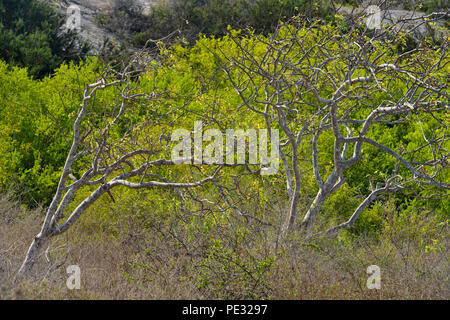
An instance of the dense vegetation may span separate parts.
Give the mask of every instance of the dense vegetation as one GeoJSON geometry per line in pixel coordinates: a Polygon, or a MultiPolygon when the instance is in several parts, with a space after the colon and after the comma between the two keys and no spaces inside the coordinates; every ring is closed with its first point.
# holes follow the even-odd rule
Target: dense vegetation
{"type": "Polygon", "coordinates": [[[88,49],[86,45],[78,38],[74,32],[64,31],[63,26],[65,22],[65,18],[57,12],[55,8],[37,1],[21,0],[0,0],[0,58],[12,66],[27,67],[30,75],[36,78],[41,78],[49,74],[63,63],[71,61],[78,62],[87,53],[88,49]]]}
{"type": "Polygon", "coordinates": [[[258,0],[254,1],[244,0],[192,0],[168,1],[154,7],[149,15],[142,15],[142,9],[132,0],[117,0],[112,14],[98,14],[95,21],[100,25],[107,28],[118,34],[132,39],[131,43],[138,47],[144,45],[148,39],[156,40],[163,39],[170,35],[169,40],[182,39],[192,44],[197,40],[199,34],[221,36],[226,34],[227,26],[237,29],[253,28],[257,33],[266,34],[273,31],[280,21],[286,21],[295,14],[301,14],[312,19],[322,18],[326,20],[333,19],[332,3],[328,1],[298,0],[258,0]]]}
{"type": "MultiPolygon", "coordinates": [[[[121,187],[100,198],[65,236],[51,241],[48,261],[41,259],[33,275],[39,282],[24,284],[11,294],[12,278],[32,236],[37,233],[42,213],[53,197],[73,134],[73,126],[87,84],[95,82],[108,67],[95,57],[81,63],[67,62],[56,68],[51,76],[44,76],[63,61],[33,68],[26,60],[23,65],[15,60],[0,61],[0,191],[9,196],[0,198],[0,280],[6,287],[0,289],[0,298],[23,297],[52,298],[220,298],[236,299],[277,298],[448,298],[448,226],[450,207],[448,195],[431,185],[423,187],[412,181],[400,192],[383,196],[369,205],[351,229],[342,231],[336,238],[320,237],[307,242],[296,231],[283,240],[279,231],[287,210],[286,171],[267,177],[251,174],[243,167],[225,168],[220,179],[225,187],[210,184],[191,190],[151,188],[136,191],[121,187]],[[64,278],[64,264],[79,264],[86,271],[85,286],[80,293],[66,292],[64,278]],[[378,294],[365,288],[365,267],[374,263],[384,269],[383,290],[378,294]],[[237,207],[249,217],[239,216],[237,207]]],[[[128,147],[121,138],[130,128],[137,146],[151,144],[168,159],[172,144],[161,139],[161,133],[168,135],[176,128],[193,128],[194,121],[202,119],[208,128],[264,128],[265,119],[245,108],[232,79],[258,86],[266,82],[257,72],[251,78],[236,66],[237,61],[245,61],[244,68],[266,59],[270,40],[294,33],[308,48],[293,45],[291,55],[295,57],[331,35],[324,50],[343,52],[350,48],[342,33],[356,42],[367,43],[359,28],[349,31],[343,18],[308,26],[301,17],[283,26],[274,38],[268,33],[282,17],[296,14],[298,9],[291,11],[293,5],[311,5],[309,1],[284,1],[285,5],[270,9],[277,1],[262,0],[249,10],[243,10],[239,1],[205,1],[194,7],[192,1],[183,0],[176,9],[180,16],[154,20],[164,26],[169,20],[174,28],[184,27],[187,34],[205,33],[214,36],[201,36],[189,46],[178,44],[169,49],[159,43],[159,59],[146,64],[145,69],[131,79],[129,87],[136,88],[135,94],[152,92],[152,98],[130,102],[129,111],[108,134],[112,154],[128,147]],[[232,21],[237,29],[251,26],[254,30],[245,32],[225,27],[232,21]],[[246,51],[251,52],[251,60],[242,60],[246,51]],[[206,21],[218,22],[205,25],[206,30],[199,27],[206,21]],[[223,20],[211,19],[211,11],[223,20]],[[222,72],[230,67],[231,77],[222,72]],[[239,12],[248,16],[236,18],[239,12]]],[[[378,181],[384,181],[393,170],[405,177],[409,174],[392,156],[377,148],[367,147],[360,163],[345,171],[345,185],[325,201],[318,224],[325,229],[346,220],[378,181]]],[[[388,146],[399,146],[406,158],[417,151],[417,161],[423,161],[436,152],[444,164],[448,161],[448,140],[444,139],[438,149],[422,148],[422,136],[438,138],[448,127],[448,99],[446,109],[438,109],[432,114],[408,113],[404,119],[394,116],[385,124],[371,128],[368,136],[388,146]]],[[[421,49],[404,58],[405,34],[386,44],[378,39],[371,44],[371,58],[388,49],[390,54],[379,59],[407,67],[412,73],[429,72],[427,80],[439,86],[447,82],[450,69],[448,58],[437,71],[429,67],[440,60],[446,39],[438,50],[429,38],[416,46],[421,49]]],[[[95,145],[105,122],[112,117],[123,87],[110,87],[100,92],[92,102],[87,124],[83,129],[95,136],[85,144],[95,145]]],[[[392,96],[377,87],[356,89],[359,94],[370,92],[348,110],[363,117],[375,106],[388,99],[399,99],[407,93],[407,81],[385,77],[377,84],[392,91],[392,96]]],[[[310,154],[310,137],[299,148],[299,168],[303,174],[298,212],[305,212],[317,192],[310,154]]],[[[170,181],[190,181],[211,168],[181,165],[155,168],[151,175],[170,181]]],[[[333,135],[326,133],[319,140],[321,173],[328,174],[333,170],[333,135]]],[[[295,128],[315,112],[314,95],[306,91],[297,114],[289,115],[295,128]]],[[[88,157],[77,163],[71,175],[80,177],[93,160],[88,157]]],[[[300,63],[320,65],[329,62],[317,51],[300,63]]],[[[82,188],[69,208],[75,207],[95,189],[88,185],[82,188]]],[[[267,92],[257,90],[245,95],[256,108],[267,92]]],[[[145,38],[158,38],[168,31],[145,25],[145,38]]],[[[337,78],[346,65],[339,59],[327,71],[337,78]]],[[[328,96],[331,90],[325,78],[319,85],[321,95],[328,96]]],[[[442,181],[449,181],[449,170],[445,167],[435,175],[442,181]]],[[[441,92],[428,97],[439,101],[450,92],[444,87],[441,92]]],[[[271,60],[265,72],[274,73],[271,60]]],[[[167,9],[153,13],[163,17],[167,9]]],[[[290,74],[279,78],[289,83],[290,74]]],[[[366,70],[358,70],[359,75],[365,75],[366,70]]]]}
{"type": "MultiPolygon", "coordinates": [[[[163,1],[154,6],[148,15],[143,14],[143,10],[135,0],[115,0],[112,13],[99,13],[94,21],[100,26],[108,29],[118,35],[124,42],[140,48],[149,40],[163,40],[169,43],[176,41],[186,42],[192,44],[197,40],[200,34],[209,36],[214,35],[219,37],[225,35],[227,26],[237,29],[249,28],[258,33],[267,34],[274,31],[280,21],[286,21],[295,15],[299,14],[311,20],[334,21],[336,10],[343,6],[360,6],[363,1],[353,0],[336,0],[332,1],[316,0],[197,0],[163,1]]],[[[382,8],[402,8],[406,10],[416,10],[428,13],[439,11],[448,8],[448,0],[410,0],[408,1],[388,1],[381,4],[382,8]]]]}

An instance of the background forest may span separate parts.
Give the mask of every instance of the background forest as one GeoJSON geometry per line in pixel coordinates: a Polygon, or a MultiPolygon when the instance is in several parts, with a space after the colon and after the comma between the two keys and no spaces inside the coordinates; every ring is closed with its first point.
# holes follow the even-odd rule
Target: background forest
{"type": "MultiPolygon", "coordinates": [[[[196,1],[184,0],[159,6],[144,16],[135,1],[116,1],[112,13],[96,15],[96,24],[121,36],[121,43],[107,42],[94,54],[90,43],[73,32],[63,32],[64,18],[52,4],[35,1],[0,1],[0,299],[449,299],[449,234],[448,105],[450,60],[448,54],[448,3],[444,1],[414,1],[428,17],[420,21],[428,26],[429,34],[419,35],[393,28],[380,37],[352,18],[336,12],[335,6],[362,7],[358,1],[259,0],[196,1]],[[64,232],[47,240],[27,277],[14,280],[32,240],[39,232],[56,199],[56,206],[65,203],[56,197],[83,104],[88,108],[80,129],[83,133],[76,151],[81,153],[67,173],[64,189],[77,184],[96,161],[105,168],[131,150],[147,149],[148,158],[131,158],[116,168],[122,175],[142,166],[145,170],[128,182],[188,183],[214,177],[194,188],[182,186],[131,188],[124,183],[102,195],[64,232]],[[259,174],[259,165],[213,166],[192,164],[151,166],[147,163],[170,158],[174,142],[169,140],[173,130],[180,128],[191,130],[199,119],[208,128],[264,129],[268,123],[279,131],[283,157],[278,174],[267,176],[259,174]],[[302,219],[311,212],[324,184],[350,156],[360,141],[351,139],[364,125],[361,120],[391,104],[399,107],[396,112],[384,114],[364,133],[367,138],[395,151],[390,153],[374,144],[364,146],[359,160],[344,169],[320,207],[312,227],[305,232],[302,219]],[[319,114],[337,95],[331,82],[345,81],[345,71],[355,66],[347,91],[340,95],[337,116],[345,120],[334,127],[348,135],[344,147],[338,147],[340,139],[333,130],[333,111],[319,114]],[[79,265],[82,272],[81,290],[66,289],[66,266],[79,265]],[[369,290],[366,285],[369,265],[378,265],[382,271],[381,290],[369,290]],[[329,235],[328,231],[356,216],[356,220],[329,235]],[[93,83],[99,83],[97,94],[88,94],[93,83]],[[283,108],[274,102],[282,91],[283,108]],[[288,132],[298,133],[296,145],[288,132]],[[336,148],[344,154],[337,162],[336,148]],[[437,23],[433,11],[442,13],[437,23]]],[[[67,219],[96,190],[95,179],[105,174],[101,184],[114,181],[104,172],[78,188],[57,219],[67,219]]]]}

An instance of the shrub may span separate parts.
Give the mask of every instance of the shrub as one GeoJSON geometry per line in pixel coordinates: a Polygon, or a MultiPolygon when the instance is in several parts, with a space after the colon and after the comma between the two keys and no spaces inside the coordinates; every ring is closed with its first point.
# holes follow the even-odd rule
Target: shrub
{"type": "Polygon", "coordinates": [[[36,78],[42,78],[52,72],[62,63],[72,61],[77,62],[86,55],[89,49],[85,43],[82,43],[75,33],[62,31],[65,20],[53,7],[35,0],[31,1],[27,0],[9,1],[11,0],[0,0],[0,59],[5,60],[9,64],[13,66],[26,67],[31,75],[36,78]]]}
{"type": "Polygon", "coordinates": [[[178,30],[183,38],[192,44],[197,40],[199,34],[221,36],[227,34],[227,27],[230,26],[234,29],[252,28],[257,33],[269,34],[281,21],[285,21],[298,13],[312,17],[331,18],[332,14],[329,5],[326,1],[298,0],[258,0],[254,1],[244,0],[182,0],[160,4],[154,7],[148,17],[143,15],[135,4],[130,4],[127,8],[117,1],[111,19],[105,19],[100,15],[97,22],[117,33],[123,34],[125,30],[131,33],[133,45],[140,46],[144,45],[148,39],[158,40],[164,38],[178,30]]]}

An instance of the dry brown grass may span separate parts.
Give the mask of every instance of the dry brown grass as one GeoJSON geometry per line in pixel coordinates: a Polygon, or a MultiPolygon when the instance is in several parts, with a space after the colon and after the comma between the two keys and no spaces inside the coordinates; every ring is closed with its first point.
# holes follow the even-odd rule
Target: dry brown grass
{"type": "Polygon", "coordinates": [[[300,245],[292,239],[279,244],[275,254],[274,247],[276,232],[256,231],[234,233],[225,227],[218,228],[207,234],[196,231],[187,231],[185,225],[176,219],[169,221],[154,219],[143,228],[140,222],[128,215],[117,222],[139,232],[117,232],[111,224],[87,217],[66,234],[50,243],[48,254],[41,257],[26,281],[14,285],[12,280],[23,258],[30,240],[38,231],[43,216],[41,210],[32,211],[25,209],[3,197],[0,201],[0,299],[241,299],[256,298],[279,299],[449,299],[448,229],[446,225],[430,235],[431,242],[413,238],[407,229],[393,227],[381,241],[369,236],[347,237],[339,241],[319,238],[314,244],[300,245]],[[380,290],[369,290],[366,286],[366,267],[372,264],[379,265],[382,271],[382,284],[380,290]],[[68,290],[66,286],[66,266],[76,264],[81,268],[82,290],[68,290]],[[436,248],[430,246],[424,251],[425,243],[436,243],[436,248]],[[217,239],[223,239],[217,248],[217,239]]]}

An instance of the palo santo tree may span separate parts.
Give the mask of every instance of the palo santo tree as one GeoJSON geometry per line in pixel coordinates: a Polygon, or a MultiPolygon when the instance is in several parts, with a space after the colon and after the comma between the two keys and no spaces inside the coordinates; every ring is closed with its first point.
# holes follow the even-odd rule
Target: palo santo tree
{"type": "MultiPolygon", "coordinates": [[[[407,47],[408,32],[402,28],[406,21],[400,21],[381,30],[369,30],[364,24],[350,18],[339,25],[324,25],[295,18],[289,23],[281,26],[269,37],[256,36],[251,33],[231,31],[229,35],[236,47],[235,54],[221,53],[225,58],[223,69],[246,108],[264,119],[268,128],[280,128],[280,153],[284,169],[290,203],[283,229],[285,233],[293,231],[296,225],[310,231],[326,200],[346,183],[345,172],[363,161],[368,161],[368,150],[377,149],[381,157],[395,163],[383,178],[368,178],[371,188],[348,221],[326,231],[330,235],[343,228],[350,228],[364,209],[381,195],[405,189],[426,186],[440,190],[436,193],[447,198],[450,186],[448,182],[448,73],[449,69],[448,32],[444,30],[440,40],[425,38],[412,49],[407,47]],[[379,141],[380,135],[373,134],[394,127],[403,130],[408,127],[420,131],[421,141],[415,148],[405,146],[404,142],[391,139],[388,144],[379,141]],[[305,172],[312,172],[318,192],[300,219],[299,205],[300,195],[308,192],[302,184],[305,172]],[[325,151],[321,146],[323,139],[332,139],[332,151],[325,151]],[[423,122],[426,117],[431,124],[425,131],[423,122]]],[[[415,26],[438,19],[438,14],[413,21],[415,26]]]]}
{"type": "MultiPolygon", "coordinates": [[[[107,67],[95,82],[86,85],[73,125],[72,140],[59,180],[54,196],[48,208],[40,231],[32,240],[25,258],[17,274],[16,280],[27,275],[47,242],[52,238],[66,232],[95,201],[106,194],[114,200],[111,190],[120,186],[133,189],[152,188],[194,188],[214,180],[222,169],[221,165],[212,166],[207,174],[201,171],[200,176],[192,181],[182,182],[175,182],[152,171],[155,167],[170,166],[175,164],[162,146],[161,138],[149,137],[145,134],[158,120],[147,119],[137,124],[133,117],[139,112],[138,107],[142,105],[152,108],[157,102],[166,99],[166,92],[140,92],[138,76],[139,72],[135,70],[144,52],[140,52],[121,73],[107,67]],[[114,94],[113,103],[99,104],[95,99],[102,99],[99,95],[109,90],[114,94]],[[81,201],[75,202],[75,197],[82,187],[92,191],[81,201]]],[[[168,140],[167,136],[161,136],[168,140]]]]}

